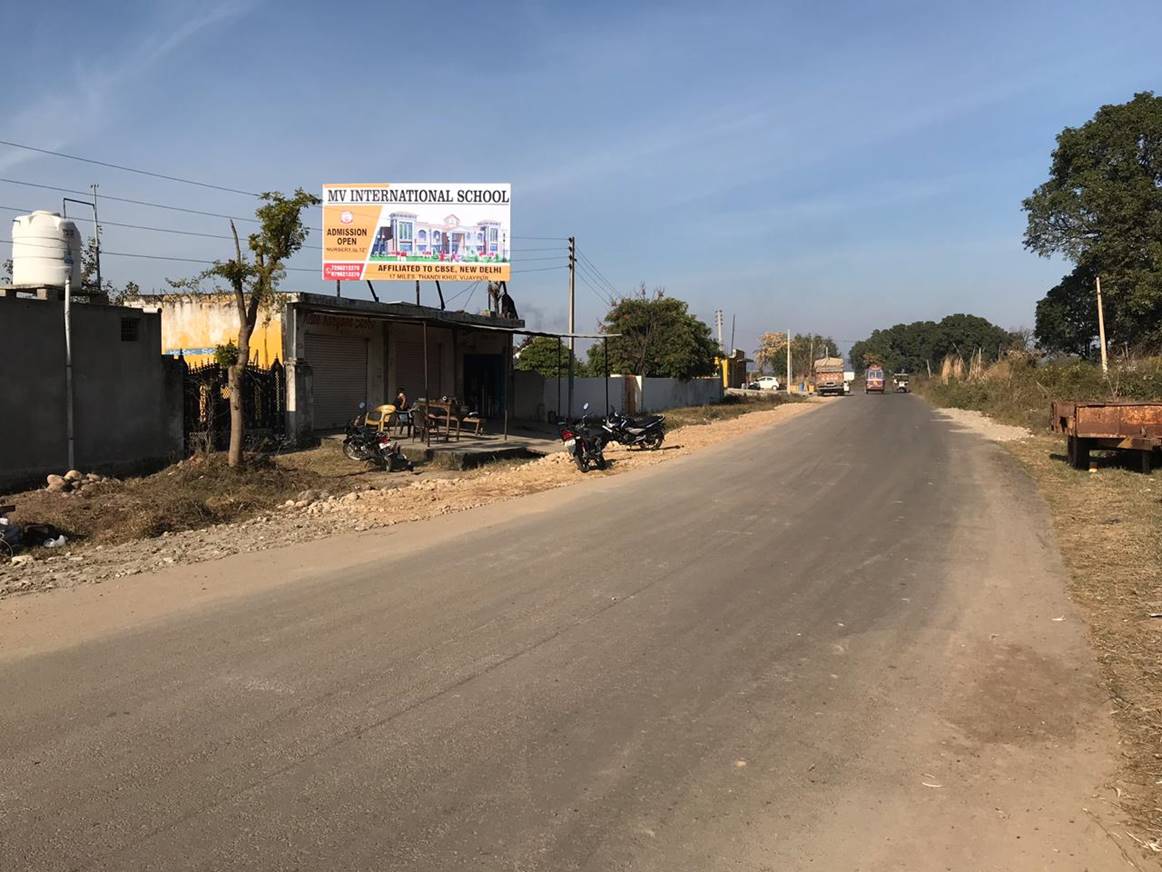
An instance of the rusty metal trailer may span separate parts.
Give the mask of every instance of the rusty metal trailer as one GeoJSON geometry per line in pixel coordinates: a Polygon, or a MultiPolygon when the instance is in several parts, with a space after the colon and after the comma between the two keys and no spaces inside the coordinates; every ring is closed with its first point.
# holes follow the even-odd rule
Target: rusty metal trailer
{"type": "Polygon", "coordinates": [[[1061,402],[1055,401],[1051,405],[1051,426],[1054,431],[1066,435],[1068,460],[1075,468],[1084,469],[1089,466],[1089,453],[1093,448],[1139,451],[1143,472],[1150,472],[1154,453],[1162,448],[1162,402],[1088,403],[1061,402]]]}

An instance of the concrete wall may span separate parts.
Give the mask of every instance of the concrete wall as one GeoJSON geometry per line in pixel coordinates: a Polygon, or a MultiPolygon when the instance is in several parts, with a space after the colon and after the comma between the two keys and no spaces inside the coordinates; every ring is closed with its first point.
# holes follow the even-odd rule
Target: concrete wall
{"type": "Polygon", "coordinates": [[[691,379],[687,381],[668,378],[646,378],[642,380],[641,395],[639,411],[648,412],[660,412],[670,408],[704,405],[721,402],[724,393],[721,379],[717,377],[691,379]]]}
{"type": "MultiPolygon", "coordinates": [[[[607,401],[605,378],[574,378],[573,416],[581,414],[584,403],[590,403],[590,413],[601,415],[610,407],[627,414],[658,412],[677,407],[703,405],[721,401],[725,392],[719,376],[682,381],[677,379],[610,375],[607,401]]],[[[559,403],[556,377],[545,377],[537,373],[517,371],[516,376],[516,418],[542,421],[564,415],[568,401],[568,383],[566,378],[561,378],[559,403]]]]}
{"type": "MultiPolygon", "coordinates": [[[[75,465],[79,470],[119,474],[149,470],[181,456],[181,381],[161,355],[161,316],[128,307],[78,303],[72,306],[75,465]]],[[[67,471],[66,407],[63,303],[54,300],[0,299],[0,489],[11,490],[42,482],[46,474],[67,471]]]]}

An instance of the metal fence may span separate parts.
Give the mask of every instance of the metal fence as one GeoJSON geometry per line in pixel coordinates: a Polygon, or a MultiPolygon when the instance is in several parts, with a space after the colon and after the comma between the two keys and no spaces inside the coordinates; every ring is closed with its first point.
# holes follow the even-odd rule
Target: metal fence
{"type": "MultiPolygon", "coordinates": [[[[228,369],[214,362],[190,368],[183,359],[184,372],[183,391],[185,448],[187,453],[224,449],[228,446],[230,427],[230,397],[228,369]]],[[[248,449],[257,449],[281,439],[285,429],[286,395],[285,369],[277,359],[268,369],[248,364],[243,373],[245,444],[248,449]]]]}

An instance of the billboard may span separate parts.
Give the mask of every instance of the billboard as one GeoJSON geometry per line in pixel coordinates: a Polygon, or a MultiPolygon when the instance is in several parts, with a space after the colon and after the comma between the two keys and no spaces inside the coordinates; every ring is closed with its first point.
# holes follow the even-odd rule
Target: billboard
{"type": "Polygon", "coordinates": [[[511,272],[511,184],[405,183],[378,184],[329,184],[323,186],[323,279],[348,281],[379,280],[509,280],[511,272]]]}

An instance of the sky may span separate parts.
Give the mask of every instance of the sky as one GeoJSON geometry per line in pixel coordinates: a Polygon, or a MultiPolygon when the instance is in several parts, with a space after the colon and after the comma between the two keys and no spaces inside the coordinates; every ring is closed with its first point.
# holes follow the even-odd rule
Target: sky
{"type": "MultiPolygon", "coordinates": [[[[510,182],[513,197],[514,301],[531,327],[565,329],[567,306],[566,236],[573,235],[584,258],[577,284],[577,330],[593,330],[607,307],[611,289],[664,288],[709,323],[723,309],[728,343],[753,352],[764,330],[820,331],[848,346],[881,326],[969,311],[1007,327],[1032,326],[1035,303],[1069,268],[1024,251],[1021,200],[1046,178],[1056,133],[1087,121],[1099,106],[1162,87],[1162,2],[945,2],[477,3],[157,2],[31,4],[0,0],[0,30],[5,39],[5,86],[0,92],[0,139],[251,192],[320,188],[325,182],[510,182]]],[[[227,240],[111,226],[112,222],[214,235],[230,232],[225,219],[102,200],[104,274],[120,286],[131,279],[147,291],[199,271],[198,263],[123,256],[211,260],[230,256],[227,240]]],[[[110,195],[241,217],[253,215],[253,197],[173,182],[0,145],[0,178],[110,195]]],[[[34,208],[60,209],[60,193],[0,180],[0,219],[34,208]]],[[[318,249],[304,249],[294,260],[283,289],[333,293],[321,278],[318,249]]],[[[483,308],[485,293],[447,285],[452,307],[483,308]]],[[[414,299],[413,285],[382,283],[380,299],[414,299]]],[[[345,295],[367,297],[366,289],[351,284],[345,295]]]]}

